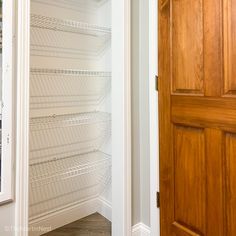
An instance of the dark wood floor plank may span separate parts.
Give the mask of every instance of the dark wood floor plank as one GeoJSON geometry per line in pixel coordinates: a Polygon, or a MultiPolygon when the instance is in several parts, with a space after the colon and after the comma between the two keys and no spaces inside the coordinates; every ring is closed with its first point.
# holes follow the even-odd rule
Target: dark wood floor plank
{"type": "Polygon", "coordinates": [[[111,222],[104,218],[104,217],[97,213],[94,214],[89,216],[57,229],[51,232],[45,234],[42,236],[111,236],[111,222]]]}

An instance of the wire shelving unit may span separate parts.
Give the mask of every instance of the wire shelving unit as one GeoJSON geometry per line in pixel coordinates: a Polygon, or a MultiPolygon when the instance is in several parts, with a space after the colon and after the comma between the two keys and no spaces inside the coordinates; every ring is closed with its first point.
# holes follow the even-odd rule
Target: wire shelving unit
{"type": "Polygon", "coordinates": [[[75,205],[89,198],[93,198],[100,195],[103,191],[106,185],[110,182],[111,176],[111,160],[110,156],[101,152],[94,152],[72,157],[55,162],[46,163],[34,166],[30,168],[30,192],[29,196],[30,208],[30,221],[34,220],[51,213],[62,209],[66,207],[75,205]]]}
{"type": "Polygon", "coordinates": [[[87,23],[64,19],[54,18],[40,15],[32,14],[31,17],[31,56],[43,56],[59,58],[78,59],[83,59],[96,60],[102,56],[106,50],[110,46],[111,36],[111,28],[87,23]]]}
{"type": "Polygon", "coordinates": [[[101,103],[102,103],[109,92],[111,88],[111,73],[104,71],[94,71],[78,70],[48,69],[32,68],[30,78],[31,82],[30,93],[30,105],[31,111],[40,111],[45,110],[45,114],[51,115],[52,108],[62,112],[69,109],[75,114],[78,110],[83,112],[83,109],[87,109],[84,111],[96,111],[101,103]]]}
{"type": "Polygon", "coordinates": [[[70,20],[49,17],[41,15],[31,14],[31,27],[45,29],[56,31],[61,31],[71,33],[76,33],[81,34],[98,37],[105,36],[111,37],[111,28],[96,25],[83,22],[81,22],[70,20]]]}
{"type": "Polygon", "coordinates": [[[111,116],[109,113],[97,112],[92,112],[90,113],[77,114],[39,118],[33,118],[30,122],[30,165],[34,165],[46,162],[48,162],[68,158],[90,152],[98,151],[103,144],[111,137],[111,116]]]}
{"type": "Polygon", "coordinates": [[[40,3],[45,5],[54,6],[59,7],[57,8],[69,9],[75,11],[77,11],[93,13],[100,7],[109,0],[32,0],[33,3],[40,3]]]}

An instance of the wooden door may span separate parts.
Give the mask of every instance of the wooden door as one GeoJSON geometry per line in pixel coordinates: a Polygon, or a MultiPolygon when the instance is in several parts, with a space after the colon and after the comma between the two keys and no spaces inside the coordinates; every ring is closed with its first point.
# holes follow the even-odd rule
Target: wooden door
{"type": "Polygon", "coordinates": [[[230,0],[159,0],[159,66],[160,146],[160,188],[161,210],[161,236],[236,236],[236,1],[230,0]]]}

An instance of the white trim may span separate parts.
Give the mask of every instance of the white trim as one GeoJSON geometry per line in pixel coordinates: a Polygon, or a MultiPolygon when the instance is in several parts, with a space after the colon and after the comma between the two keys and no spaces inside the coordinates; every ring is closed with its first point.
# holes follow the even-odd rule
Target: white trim
{"type": "Polygon", "coordinates": [[[107,219],[107,220],[112,221],[112,204],[102,197],[99,197],[98,200],[98,207],[97,212],[107,219]]]}
{"type": "Polygon", "coordinates": [[[131,21],[131,0],[112,0],[112,90],[112,167],[112,236],[131,236],[131,65],[130,60],[131,42],[130,44],[131,36],[130,37],[131,31],[130,27],[131,21]]]}
{"type": "Polygon", "coordinates": [[[148,158],[150,155],[150,148],[149,123],[149,83],[150,79],[149,74],[149,67],[151,66],[149,62],[149,1],[145,0],[140,0],[139,7],[139,17],[140,21],[139,26],[139,85],[139,127],[140,131],[139,136],[139,141],[140,145],[139,149],[140,153],[140,220],[146,224],[150,225],[150,161],[152,161],[148,158]]]}
{"type": "Polygon", "coordinates": [[[110,203],[102,197],[98,197],[98,198],[89,199],[75,205],[42,217],[29,223],[29,229],[30,231],[29,236],[38,236],[49,231],[51,231],[58,228],[83,218],[97,212],[103,216],[110,221],[111,221],[112,213],[112,208],[111,203],[110,203]]]}
{"type": "Polygon", "coordinates": [[[156,0],[149,0],[149,66],[150,64],[149,71],[149,105],[150,115],[149,113],[150,121],[149,119],[150,131],[150,215],[151,235],[156,236],[160,236],[160,215],[159,217],[160,211],[156,207],[156,192],[159,191],[159,171],[158,152],[159,154],[158,145],[159,142],[158,139],[158,94],[155,89],[155,77],[158,73],[158,49],[157,45],[158,39],[157,37],[158,33],[157,31],[158,27],[157,21],[158,23],[158,8],[156,0]]]}
{"type": "Polygon", "coordinates": [[[2,65],[2,99],[3,103],[1,104],[2,108],[2,138],[1,173],[1,181],[0,204],[13,200],[13,181],[14,173],[13,162],[14,144],[13,146],[14,138],[13,124],[14,120],[13,118],[14,114],[14,88],[13,84],[14,70],[14,53],[13,49],[14,45],[14,22],[13,24],[14,16],[14,0],[10,0],[6,1],[3,1],[3,35],[2,58],[3,56],[2,65]]]}
{"type": "Polygon", "coordinates": [[[112,211],[111,203],[110,203],[106,200],[103,198],[99,197],[97,198],[89,199],[75,205],[42,217],[36,220],[33,220],[29,225],[29,236],[38,236],[49,231],[51,231],[68,224],[83,218],[97,212],[103,216],[107,219],[111,221],[112,211]]]}
{"type": "Polygon", "coordinates": [[[98,198],[94,198],[83,202],[78,204],[54,213],[47,216],[42,217],[39,219],[34,221],[29,224],[29,236],[38,236],[49,231],[51,231],[58,228],[78,220],[94,213],[98,211],[98,198]]]}
{"type": "Polygon", "coordinates": [[[29,59],[30,27],[30,0],[18,0],[17,10],[18,16],[17,23],[18,27],[17,42],[17,126],[16,149],[16,192],[15,225],[16,229],[15,232],[15,236],[28,236],[27,228],[28,224],[28,174],[29,158],[28,160],[29,152],[29,59]]]}
{"type": "Polygon", "coordinates": [[[151,235],[151,231],[149,227],[142,223],[137,223],[139,224],[134,225],[132,229],[132,236],[149,236],[151,235]]]}

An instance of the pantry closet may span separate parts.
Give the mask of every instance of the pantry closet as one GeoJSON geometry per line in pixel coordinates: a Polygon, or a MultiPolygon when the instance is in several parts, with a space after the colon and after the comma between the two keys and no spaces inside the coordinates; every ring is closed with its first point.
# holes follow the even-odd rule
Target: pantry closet
{"type": "MultiPolygon", "coordinates": [[[[112,78],[111,67],[111,2],[107,0],[31,0],[30,43],[30,92],[29,179],[29,226],[40,226],[42,221],[50,221],[56,216],[59,220],[57,227],[63,226],[64,213],[74,208],[79,210],[81,206],[88,206],[84,211],[77,216],[85,216],[99,210],[101,201],[111,206],[111,165],[112,161],[111,142],[111,82],[112,78]]],[[[40,235],[40,232],[31,232],[30,235],[40,235]]]]}

